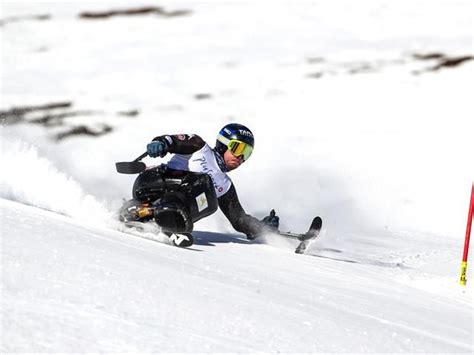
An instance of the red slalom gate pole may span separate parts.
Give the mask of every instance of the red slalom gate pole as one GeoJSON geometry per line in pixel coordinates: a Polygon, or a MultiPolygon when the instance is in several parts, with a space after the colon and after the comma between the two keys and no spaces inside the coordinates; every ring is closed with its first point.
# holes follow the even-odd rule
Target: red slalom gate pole
{"type": "Polygon", "coordinates": [[[467,223],[465,240],[463,257],[461,266],[461,270],[460,283],[461,285],[465,286],[467,281],[466,279],[467,265],[469,245],[473,216],[474,206],[474,182],[473,182],[471,191],[471,195],[468,215],[468,219],[467,223]]]}

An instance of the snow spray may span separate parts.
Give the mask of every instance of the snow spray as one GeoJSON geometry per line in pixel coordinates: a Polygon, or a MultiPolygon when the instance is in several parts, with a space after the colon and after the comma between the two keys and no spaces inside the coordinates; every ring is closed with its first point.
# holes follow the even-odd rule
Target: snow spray
{"type": "Polygon", "coordinates": [[[0,197],[65,215],[80,220],[84,223],[96,225],[103,225],[113,217],[104,204],[99,201],[93,196],[85,193],[79,183],[69,176],[63,173],[46,158],[41,156],[36,147],[16,139],[2,136],[2,148],[0,152],[0,163],[2,170],[0,177],[0,197]]]}
{"type": "Polygon", "coordinates": [[[465,240],[463,256],[461,267],[460,285],[466,286],[466,277],[467,267],[468,253],[469,245],[471,230],[473,216],[474,206],[474,182],[473,182],[471,191],[471,195],[468,215],[468,219],[467,223],[465,240]]]}

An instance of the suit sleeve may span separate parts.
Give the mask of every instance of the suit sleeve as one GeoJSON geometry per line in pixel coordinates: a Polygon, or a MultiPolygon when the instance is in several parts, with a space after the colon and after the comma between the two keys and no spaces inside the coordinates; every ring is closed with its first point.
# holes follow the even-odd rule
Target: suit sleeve
{"type": "Polygon", "coordinates": [[[230,222],[235,230],[245,234],[250,237],[254,237],[264,232],[265,228],[264,224],[254,217],[246,214],[239,201],[236,190],[233,183],[229,191],[218,199],[219,207],[230,222]]]}
{"type": "Polygon", "coordinates": [[[191,154],[199,150],[205,146],[205,142],[202,138],[197,135],[178,134],[180,135],[165,135],[159,136],[154,138],[153,141],[163,141],[166,145],[166,153],[181,154],[191,154]]]}

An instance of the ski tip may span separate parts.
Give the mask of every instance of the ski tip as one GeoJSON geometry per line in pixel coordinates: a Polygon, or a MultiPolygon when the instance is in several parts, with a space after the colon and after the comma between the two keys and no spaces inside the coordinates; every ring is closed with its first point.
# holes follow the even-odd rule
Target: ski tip
{"type": "Polygon", "coordinates": [[[321,217],[318,216],[314,218],[310,227],[310,230],[320,230],[322,227],[322,221],[321,217]]]}
{"type": "Polygon", "coordinates": [[[322,227],[322,219],[318,216],[313,219],[313,220],[311,225],[309,229],[305,234],[301,234],[298,238],[298,240],[303,241],[304,241],[316,238],[319,234],[322,227]]]}

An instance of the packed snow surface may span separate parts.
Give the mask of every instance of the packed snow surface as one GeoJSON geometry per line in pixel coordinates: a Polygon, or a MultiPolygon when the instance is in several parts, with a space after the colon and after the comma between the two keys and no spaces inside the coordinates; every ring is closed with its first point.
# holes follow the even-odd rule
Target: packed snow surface
{"type": "MultiPolygon", "coordinates": [[[[472,312],[469,296],[456,289],[452,275],[432,270],[438,261],[448,262],[451,256],[443,240],[428,241],[432,251],[421,255],[407,252],[397,256],[388,254],[395,241],[379,254],[379,259],[372,255],[377,247],[372,246],[355,250],[335,252],[324,248],[313,251],[328,258],[294,254],[285,249],[253,244],[232,235],[204,232],[197,233],[197,244],[190,250],[173,247],[106,229],[85,227],[78,221],[46,211],[2,199],[3,285],[3,351],[59,351],[63,352],[118,351],[206,351],[359,352],[468,352],[472,350],[472,312]]],[[[413,249],[420,249],[418,245],[399,235],[395,242],[415,244],[413,249]]]]}
{"type": "MultiPolygon", "coordinates": [[[[472,1],[335,1],[292,2],[107,2],[1,2],[1,149],[0,153],[1,317],[0,352],[417,352],[474,353],[472,268],[469,264],[467,287],[458,284],[470,189],[474,176],[472,153],[473,10],[472,1]],[[147,143],[158,134],[197,133],[212,145],[221,126],[234,120],[250,127],[256,136],[255,154],[241,167],[230,174],[246,212],[262,219],[274,207],[281,220],[281,231],[304,232],[315,215],[323,217],[323,231],[304,256],[294,254],[295,242],[269,234],[254,243],[237,234],[220,211],[196,224],[194,247],[183,250],[125,232],[114,216],[123,199],[128,199],[135,176],[118,175],[113,162],[132,160],[144,151],[147,143]],[[91,19],[78,16],[83,13],[156,6],[163,9],[152,14],[91,19]],[[104,135],[97,137],[78,134],[85,131],[104,135]]],[[[161,160],[146,158],[147,165],[160,164],[161,160]]]]}

